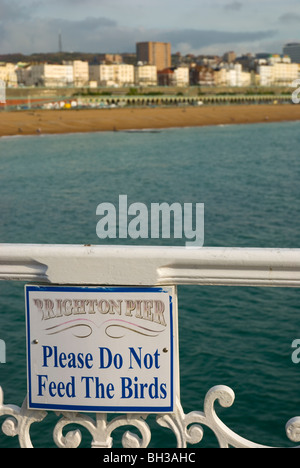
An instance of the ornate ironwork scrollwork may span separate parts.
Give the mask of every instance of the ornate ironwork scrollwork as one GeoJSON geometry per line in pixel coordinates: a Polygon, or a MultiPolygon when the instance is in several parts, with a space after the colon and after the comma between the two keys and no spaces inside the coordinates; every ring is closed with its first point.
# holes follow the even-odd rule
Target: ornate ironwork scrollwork
{"type": "MultiPolygon", "coordinates": [[[[220,448],[272,448],[254,443],[243,438],[232,431],[220,420],[215,411],[214,402],[218,401],[222,407],[231,407],[235,398],[234,392],[227,386],[216,386],[209,391],[205,398],[203,412],[195,411],[185,415],[179,400],[177,403],[175,413],[157,415],[156,420],[159,425],[172,431],[176,437],[177,443],[177,448],[185,448],[189,445],[198,444],[202,440],[204,432],[203,426],[210,428],[217,438],[220,448]]],[[[53,436],[56,446],[60,448],[77,448],[81,444],[82,438],[80,429],[72,430],[63,435],[63,430],[71,423],[85,428],[92,436],[91,448],[111,448],[113,444],[112,433],[118,428],[126,426],[133,426],[139,431],[140,436],[129,431],[125,432],[122,438],[122,447],[127,448],[148,448],[151,438],[151,430],[146,420],[149,415],[131,414],[117,416],[109,422],[106,414],[97,413],[94,420],[89,414],[65,412],[56,414],[60,418],[53,429],[53,436]]],[[[4,405],[2,388],[0,386],[0,416],[8,416],[2,424],[2,431],[8,436],[14,437],[18,436],[20,448],[33,448],[30,432],[31,424],[43,421],[48,413],[44,411],[27,409],[27,397],[21,408],[14,405],[4,405]]],[[[300,442],[300,416],[290,420],[286,426],[286,432],[289,439],[293,442],[300,442]]]]}

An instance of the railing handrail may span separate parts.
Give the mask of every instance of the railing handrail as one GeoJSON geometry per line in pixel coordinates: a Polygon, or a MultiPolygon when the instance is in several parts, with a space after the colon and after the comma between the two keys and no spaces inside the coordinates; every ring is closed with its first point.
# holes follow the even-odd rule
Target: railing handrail
{"type": "Polygon", "coordinates": [[[241,286],[300,287],[300,249],[236,248],[210,247],[196,248],[177,247],[82,245],[0,244],[0,280],[9,280],[58,284],[123,285],[218,285],[241,286]]]}

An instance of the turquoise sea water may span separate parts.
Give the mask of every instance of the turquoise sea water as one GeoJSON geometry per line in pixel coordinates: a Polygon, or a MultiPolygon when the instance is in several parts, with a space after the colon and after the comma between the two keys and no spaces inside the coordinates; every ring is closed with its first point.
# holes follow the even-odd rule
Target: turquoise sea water
{"type": "MultiPolygon", "coordinates": [[[[117,205],[119,194],[127,194],[129,203],[142,202],[149,206],[154,202],[205,203],[205,246],[298,248],[300,244],[300,151],[300,122],[289,123],[177,129],[164,130],[160,133],[106,133],[8,138],[0,138],[0,243],[100,244],[96,231],[96,206],[106,200],[117,205]]],[[[185,413],[203,409],[203,400],[208,390],[215,385],[227,385],[234,390],[236,397],[234,405],[226,409],[216,407],[221,418],[232,430],[252,441],[273,446],[294,446],[285,435],[285,424],[290,418],[300,415],[300,365],[292,364],[292,340],[300,338],[299,289],[200,287],[179,287],[179,315],[181,386],[181,399],[185,413]]],[[[3,388],[5,403],[21,405],[26,393],[26,379],[24,283],[0,283],[0,338],[7,343],[7,364],[0,364],[0,384],[3,388]]],[[[49,415],[45,422],[33,426],[33,442],[38,447],[54,446],[50,435],[57,417],[49,415]]],[[[176,446],[175,438],[167,430],[156,425],[153,417],[149,421],[158,431],[152,433],[151,447],[176,446]]],[[[166,245],[184,245],[184,240],[151,240],[135,241],[128,239],[127,244],[166,245]]],[[[217,446],[215,438],[208,430],[198,447],[217,446]]],[[[18,447],[17,441],[0,433],[0,447],[18,447]]],[[[83,446],[91,442],[84,430],[83,446]]]]}

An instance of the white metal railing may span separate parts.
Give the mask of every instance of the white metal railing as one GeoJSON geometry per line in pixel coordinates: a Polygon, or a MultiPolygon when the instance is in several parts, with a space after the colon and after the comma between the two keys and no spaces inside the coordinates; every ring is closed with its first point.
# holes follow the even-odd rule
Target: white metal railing
{"type": "Polygon", "coordinates": [[[53,284],[130,285],[208,285],[300,287],[300,249],[212,248],[158,247],[129,247],[58,245],[36,245],[0,244],[0,280],[36,281],[53,284]]]}
{"type": "MultiPolygon", "coordinates": [[[[157,286],[198,285],[256,286],[267,287],[300,287],[300,249],[189,248],[181,247],[148,247],[53,245],[37,245],[1,244],[0,249],[0,280],[61,285],[157,286]]],[[[218,386],[211,389],[206,395],[203,411],[194,411],[185,415],[178,395],[174,413],[157,415],[157,423],[170,429],[176,436],[178,448],[183,448],[190,444],[196,444],[203,438],[203,425],[209,427],[217,437],[220,447],[264,448],[237,435],[224,425],[215,413],[214,404],[217,399],[223,407],[230,407],[234,401],[234,392],[226,386],[218,386]]],[[[123,447],[140,448],[147,447],[151,438],[151,431],[147,421],[147,415],[130,414],[118,416],[108,422],[107,414],[96,414],[95,420],[85,414],[61,412],[61,417],[53,431],[55,444],[59,447],[77,447],[81,442],[80,430],[70,432],[63,437],[63,430],[67,425],[74,423],[84,427],[91,433],[93,439],[92,447],[110,448],[113,441],[111,435],[116,428],[130,424],[137,428],[141,437],[127,431],[122,439],[123,447]]],[[[30,426],[35,422],[42,421],[48,414],[44,411],[28,409],[26,398],[22,407],[4,404],[2,388],[0,391],[0,416],[8,416],[1,428],[6,435],[18,436],[21,447],[32,447],[30,435],[30,426]]],[[[287,437],[294,442],[300,442],[300,417],[289,421],[286,426],[287,437]]]]}

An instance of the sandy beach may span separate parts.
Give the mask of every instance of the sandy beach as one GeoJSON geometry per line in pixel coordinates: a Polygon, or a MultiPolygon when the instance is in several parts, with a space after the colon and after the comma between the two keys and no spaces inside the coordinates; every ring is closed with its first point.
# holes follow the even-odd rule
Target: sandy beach
{"type": "Polygon", "coordinates": [[[176,127],[188,127],[214,125],[245,124],[265,122],[294,121],[300,120],[300,106],[287,104],[270,105],[226,105],[220,106],[153,108],[92,109],[74,110],[31,110],[11,112],[0,111],[0,136],[68,133],[109,131],[137,129],[158,129],[176,127]]]}

